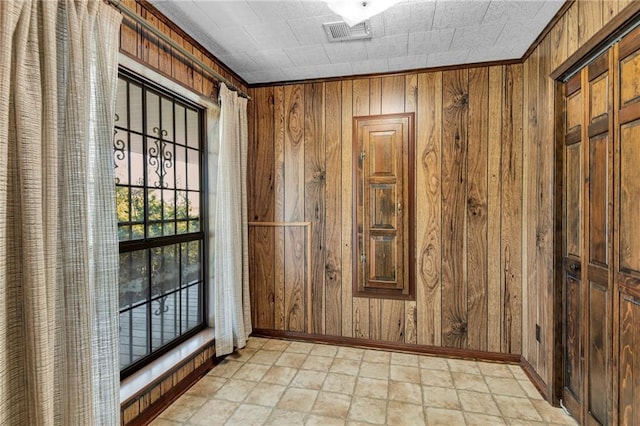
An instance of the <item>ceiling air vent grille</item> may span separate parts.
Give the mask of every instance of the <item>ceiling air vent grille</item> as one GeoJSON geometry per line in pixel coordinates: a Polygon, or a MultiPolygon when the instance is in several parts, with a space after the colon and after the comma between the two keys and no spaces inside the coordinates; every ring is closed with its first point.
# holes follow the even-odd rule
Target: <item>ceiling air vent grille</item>
{"type": "Polygon", "coordinates": [[[372,37],[369,20],[366,20],[352,27],[350,27],[344,22],[324,23],[323,26],[330,42],[338,42],[351,40],[368,39],[372,37]]]}

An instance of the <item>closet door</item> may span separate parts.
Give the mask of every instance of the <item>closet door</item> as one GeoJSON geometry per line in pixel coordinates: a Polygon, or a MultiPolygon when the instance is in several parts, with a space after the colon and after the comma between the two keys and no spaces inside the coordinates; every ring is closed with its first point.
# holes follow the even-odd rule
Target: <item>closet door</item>
{"type": "Polygon", "coordinates": [[[584,212],[585,232],[584,262],[586,263],[586,272],[583,276],[584,289],[585,381],[586,424],[610,425],[612,400],[612,316],[613,257],[612,252],[613,218],[613,195],[612,191],[613,175],[613,140],[612,136],[613,122],[612,106],[613,100],[610,72],[610,53],[606,52],[595,60],[583,72],[588,83],[587,90],[586,127],[587,144],[584,148],[584,169],[586,173],[584,195],[586,208],[584,212]]]}
{"type": "Polygon", "coordinates": [[[618,285],[619,317],[618,423],[625,425],[640,425],[640,29],[636,29],[619,43],[617,53],[617,69],[618,73],[616,105],[616,173],[616,211],[617,231],[615,264],[616,280],[618,285]]]}
{"type": "Polygon", "coordinates": [[[356,190],[355,199],[354,236],[356,251],[354,261],[354,286],[356,296],[408,299],[413,297],[410,266],[413,240],[410,232],[413,228],[413,114],[408,114],[391,115],[354,118],[354,186],[356,190]]]}
{"type": "Polygon", "coordinates": [[[583,92],[580,72],[565,84],[565,111],[563,193],[563,349],[563,393],[562,398],[567,408],[576,419],[582,419],[583,385],[583,342],[582,331],[583,327],[582,254],[583,241],[582,208],[583,200],[582,193],[583,171],[582,163],[583,92]]]}

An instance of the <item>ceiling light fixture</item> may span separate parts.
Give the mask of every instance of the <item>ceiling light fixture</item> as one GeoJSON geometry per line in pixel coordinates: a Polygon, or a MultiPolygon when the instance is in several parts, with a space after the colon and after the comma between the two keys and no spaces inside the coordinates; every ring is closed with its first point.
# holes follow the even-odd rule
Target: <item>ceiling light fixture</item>
{"type": "Polygon", "coordinates": [[[347,24],[351,27],[365,20],[386,10],[401,0],[326,0],[328,7],[335,13],[341,16],[347,24]]]}

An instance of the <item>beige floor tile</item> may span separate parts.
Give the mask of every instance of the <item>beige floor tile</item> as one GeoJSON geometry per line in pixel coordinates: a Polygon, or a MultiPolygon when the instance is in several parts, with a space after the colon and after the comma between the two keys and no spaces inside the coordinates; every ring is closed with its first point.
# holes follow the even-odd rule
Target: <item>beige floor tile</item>
{"type": "Polygon", "coordinates": [[[248,339],[247,344],[247,348],[259,349],[263,347],[264,345],[269,339],[254,337],[252,337],[248,339]]]}
{"type": "Polygon", "coordinates": [[[384,424],[386,416],[386,402],[387,401],[362,397],[354,397],[349,412],[348,417],[350,420],[361,421],[376,424],[384,424]]]}
{"type": "Polygon", "coordinates": [[[430,407],[425,409],[427,424],[430,426],[463,426],[466,424],[465,419],[462,412],[457,410],[453,410],[437,408],[432,408],[430,407]]]}
{"type": "Polygon", "coordinates": [[[423,399],[422,396],[422,389],[419,384],[411,383],[390,381],[389,383],[388,396],[389,400],[412,403],[413,404],[422,404],[423,399]]]}
{"type": "Polygon", "coordinates": [[[187,395],[196,396],[207,398],[212,397],[216,392],[219,389],[227,382],[226,378],[212,376],[208,376],[208,375],[203,377],[186,392],[187,395]]]}
{"type": "Polygon", "coordinates": [[[494,395],[494,398],[501,412],[504,417],[537,421],[542,421],[541,416],[528,398],[522,398],[500,395],[494,395]]]}
{"type": "Polygon", "coordinates": [[[457,391],[451,388],[436,387],[430,386],[423,386],[423,402],[426,407],[443,408],[457,410],[461,409],[461,407],[457,391]]]}
{"type": "Polygon", "coordinates": [[[314,347],[314,343],[302,342],[291,342],[287,349],[284,351],[288,352],[305,354],[309,354],[314,347]]]}
{"type": "Polygon", "coordinates": [[[319,371],[328,372],[334,359],[333,357],[318,356],[314,355],[309,355],[304,362],[300,368],[310,370],[314,370],[319,371]]]}
{"type": "Polygon", "coordinates": [[[504,419],[509,426],[548,426],[547,423],[543,422],[527,420],[506,418],[508,419],[504,419]]]}
{"type": "Polygon", "coordinates": [[[351,396],[343,394],[326,392],[320,392],[317,397],[311,412],[321,416],[339,417],[344,419],[347,416],[351,402],[351,396]]]}
{"type": "Polygon", "coordinates": [[[358,377],[355,390],[353,395],[372,398],[383,399],[388,399],[388,390],[389,382],[386,380],[369,378],[365,377],[358,377]]]}
{"type": "Polygon", "coordinates": [[[288,353],[286,352],[281,354],[281,355],[278,359],[275,364],[276,366],[280,366],[294,368],[300,368],[306,359],[307,355],[303,354],[293,353],[288,353]]]}
{"type": "Polygon", "coordinates": [[[420,368],[427,369],[438,370],[442,370],[449,371],[449,366],[446,359],[429,356],[419,356],[419,364],[420,368]]]}
{"type": "Polygon", "coordinates": [[[465,413],[466,422],[468,426],[496,426],[507,425],[502,417],[486,415],[482,414],[474,413],[465,413]]]}
{"type": "Polygon", "coordinates": [[[228,426],[259,426],[264,424],[268,418],[271,412],[271,408],[267,407],[259,406],[248,404],[242,404],[229,419],[226,424],[228,426]]]}
{"type": "Polygon", "coordinates": [[[273,339],[268,339],[270,340],[264,344],[266,345],[263,345],[262,349],[269,350],[279,351],[282,352],[286,350],[289,345],[289,342],[281,340],[273,339]]]}
{"type": "Polygon", "coordinates": [[[445,387],[449,387],[453,388],[453,380],[450,372],[448,371],[441,370],[421,369],[420,373],[421,377],[421,381],[423,385],[430,386],[445,387]]]}
{"type": "Polygon", "coordinates": [[[312,426],[341,426],[345,424],[345,420],[343,419],[332,417],[313,415],[312,413],[308,418],[305,425],[312,426]]]}
{"type": "Polygon", "coordinates": [[[390,374],[389,376],[390,380],[412,383],[419,384],[421,383],[420,370],[418,367],[412,367],[397,365],[390,365],[390,374]]]}
{"type": "Polygon", "coordinates": [[[357,376],[359,372],[360,364],[360,360],[355,360],[343,358],[334,358],[333,362],[330,368],[330,372],[334,373],[338,373],[357,376]]]}
{"type": "Polygon", "coordinates": [[[245,348],[237,350],[234,352],[226,356],[226,359],[234,360],[237,361],[244,362],[250,359],[258,350],[259,349],[245,347],[245,348]]]}
{"type": "Polygon", "coordinates": [[[233,379],[230,379],[226,384],[217,391],[214,397],[217,399],[239,402],[243,401],[246,397],[256,385],[256,382],[233,379]]]}
{"type": "Polygon", "coordinates": [[[234,379],[253,381],[260,381],[270,368],[270,366],[261,364],[245,363],[233,376],[234,379]]]}
{"type": "Polygon", "coordinates": [[[299,370],[298,372],[291,382],[289,386],[296,387],[306,389],[318,390],[322,388],[323,383],[328,373],[310,370],[299,370]]]}
{"type": "Polygon", "coordinates": [[[496,416],[501,416],[499,409],[495,403],[491,394],[470,391],[458,390],[458,396],[460,400],[462,409],[467,412],[477,413],[496,416]]]}
{"type": "Polygon", "coordinates": [[[481,374],[480,370],[478,367],[477,362],[469,360],[454,359],[450,359],[446,361],[448,362],[450,371],[455,372],[460,372],[470,374],[481,374]]]}
{"type": "Polygon", "coordinates": [[[386,380],[389,378],[390,364],[386,363],[368,362],[366,361],[361,363],[360,367],[359,376],[364,377],[382,379],[386,380]]]}
{"type": "Polygon", "coordinates": [[[391,425],[408,426],[406,425],[416,426],[425,425],[424,412],[422,406],[396,401],[389,401],[387,408],[387,415],[386,424],[391,425]]]}
{"type": "Polygon", "coordinates": [[[239,405],[238,403],[224,400],[208,400],[189,420],[190,423],[197,425],[207,426],[212,425],[223,425],[231,415],[232,415],[239,405]]]}
{"type": "Polygon", "coordinates": [[[545,422],[549,423],[569,425],[577,425],[576,421],[570,416],[565,413],[561,408],[554,407],[550,405],[547,401],[541,400],[533,400],[532,403],[545,422]]]}
{"type": "Polygon", "coordinates": [[[396,353],[395,352],[391,354],[391,364],[396,365],[400,365],[414,367],[418,367],[419,365],[418,359],[419,360],[418,356],[414,354],[396,353]]]}
{"type": "Polygon", "coordinates": [[[530,399],[543,400],[543,398],[539,391],[536,388],[529,380],[518,380],[519,383],[522,388],[530,399]]]}
{"type": "Polygon", "coordinates": [[[356,376],[344,375],[346,374],[329,373],[325,380],[323,385],[322,390],[330,392],[334,392],[346,394],[352,394],[354,390],[356,380],[356,376]]]}
{"type": "Polygon", "coordinates": [[[512,378],[490,377],[486,376],[485,381],[491,393],[495,394],[512,396],[521,397],[526,397],[527,395],[518,382],[518,381],[512,378]]]}
{"type": "Polygon", "coordinates": [[[477,364],[479,369],[483,375],[487,376],[498,377],[512,378],[514,377],[509,365],[505,364],[484,362],[478,362],[477,364]]]}
{"type": "Polygon", "coordinates": [[[182,422],[186,421],[195,413],[207,402],[206,398],[195,396],[185,395],[180,397],[159,416],[162,419],[182,422]]]}
{"type": "Polygon", "coordinates": [[[161,418],[156,418],[148,425],[153,426],[181,426],[185,423],[165,419],[161,418]]]}
{"type": "Polygon", "coordinates": [[[509,365],[509,367],[515,378],[519,380],[529,380],[528,376],[526,374],[522,368],[518,365],[509,365]]]}
{"type": "Polygon", "coordinates": [[[251,404],[272,407],[276,406],[286,388],[285,386],[267,383],[258,383],[244,400],[245,403],[249,403],[251,404]]]}
{"type": "Polygon", "coordinates": [[[305,389],[293,388],[288,388],[281,398],[277,406],[277,408],[291,411],[308,412],[312,409],[313,406],[318,393],[318,391],[305,389]]]}
{"type": "Polygon", "coordinates": [[[340,347],[337,352],[336,357],[349,359],[361,361],[364,354],[364,349],[345,347],[340,347]]]}
{"type": "Polygon", "coordinates": [[[363,358],[363,361],[378,363],[390,363],[391,354],[388,352],[377,350],[365,350],[363,358]]]}
{"type": "Polygon", "coordinates": [[[307,413],[277,409],[274,409],[264,425],[277,426],[300,426],[304,425],[305,420],[308,415],[307,413]]]}
{"type": "Polygon", "coordinates": [[[298,370],[292,368],[286,367],[272,366],[263,377],[261,381],[268,383],[284,385],[288,385],[296,374],[298,370]]]}
{"type": "Polygon", "coordinates": [[[241,368],[244,363],[228,359],[224,359],[209,372],[208,375],[220,377],[230,378],[234,374],[241,368]]]}
{"type": "Polygon", "coordinates": [[[268,365],[273,365],[278,359],[281,355],[281,351],[275,351],[262,349],[257,351],[251,359],[251,363],[261,364],[268,365]]]}
{"type": "Polygon", "coordinates": [[[334,357],[337,353],[338,347],[330,345],[320,344],[316,344],[310,352],[310,355],[328,357],[334,357]]]}
{"type": "Polygon", "coordinates": [[[451,374],[453,379],[454,385],[457,389],[462,390],[470,390],[478,392],[484,392],[488,394],[489,390],[484,380],[483,376],[479,375],[453,371],[451,374]]]}

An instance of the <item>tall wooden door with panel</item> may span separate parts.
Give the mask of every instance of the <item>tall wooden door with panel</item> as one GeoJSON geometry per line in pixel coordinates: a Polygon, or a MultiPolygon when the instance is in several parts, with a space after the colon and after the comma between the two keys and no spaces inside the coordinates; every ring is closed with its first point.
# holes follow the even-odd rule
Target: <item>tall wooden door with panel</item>
{"type": "Polygon", "coordinates": [[[605,52],[565,84],[566,127],[564,142],[564,259],[563,263],[564,325],[564,379],[563,400],[571,414],[583,424],[610,424],[612,416],[612,311],[613,261],[612,246],[613,224],[613,165],[612,112],[611,53],[605,52]]]}
{"type": "Polygon", "coordinates": [[[408,299],[414,295],[411,276],[411,257],[413,241],[413,132],[414,114],[397,114],[392,115],[361,117],[354,118],[354,225],[353,229],[354,247],[354,296],[408,299]]]}
{"type": "Polygon", "coordinates": [[[640,424],[640,272],[640,28],[591,62],[564,84],[563,193],[563,383],[562,400],[571,414],[583,424],[640,424]]]}

